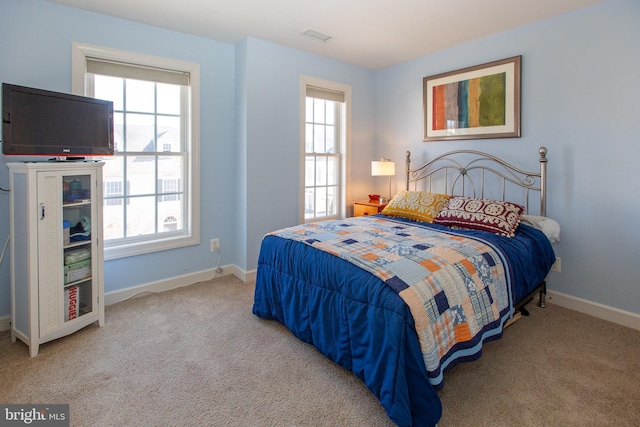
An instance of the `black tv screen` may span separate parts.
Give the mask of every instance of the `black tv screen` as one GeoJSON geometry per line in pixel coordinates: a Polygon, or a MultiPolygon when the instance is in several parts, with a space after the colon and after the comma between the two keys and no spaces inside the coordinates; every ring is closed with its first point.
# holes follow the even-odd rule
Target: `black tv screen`
{"type": "Polygon", "coordinates": [[[113,102],[98,99],[3,83],[2,88],[2,151],[4,155],[43,155],[60,157],[91,156],[99,156],[114,155],[113,102]]]}

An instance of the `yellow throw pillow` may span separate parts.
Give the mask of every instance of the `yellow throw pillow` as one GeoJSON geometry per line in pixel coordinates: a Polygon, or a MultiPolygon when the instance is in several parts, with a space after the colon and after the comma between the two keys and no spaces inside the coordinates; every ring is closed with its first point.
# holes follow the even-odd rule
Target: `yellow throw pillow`
{"type": "Polygon", "coordinates": [[[408,191],[404,190],[397,193],[381,213],[385,215],[392,216],[401,217],[423,222],[432,222],[433,220],[447,203],[451,196],[444,194],[416,191],[408,191]]]}

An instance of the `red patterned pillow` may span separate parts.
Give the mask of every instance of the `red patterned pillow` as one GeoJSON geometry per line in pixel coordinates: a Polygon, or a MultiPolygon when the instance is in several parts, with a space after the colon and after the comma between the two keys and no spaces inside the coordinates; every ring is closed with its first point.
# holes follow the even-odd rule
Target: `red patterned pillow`
{"type": "Polygon", "coordinates": [[[482,230],[509,237],[513,237],[524,210],[523,206],[507,202],[457,196],[453,196],[433,221],[434,223],[451,227],[456,227],[470,229],[482,230]]]}

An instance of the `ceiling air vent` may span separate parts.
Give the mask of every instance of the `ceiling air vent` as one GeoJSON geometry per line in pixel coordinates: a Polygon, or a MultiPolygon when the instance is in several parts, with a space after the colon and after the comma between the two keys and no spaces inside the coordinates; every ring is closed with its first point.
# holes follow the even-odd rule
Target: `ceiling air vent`
{"type": "Polygon", "coordinates": [[[319,32],[311,29],[307,29],[307,30],[301,33],[300,36],[318,41],[326,43],[334,39],[334,37],[319,32]]]}

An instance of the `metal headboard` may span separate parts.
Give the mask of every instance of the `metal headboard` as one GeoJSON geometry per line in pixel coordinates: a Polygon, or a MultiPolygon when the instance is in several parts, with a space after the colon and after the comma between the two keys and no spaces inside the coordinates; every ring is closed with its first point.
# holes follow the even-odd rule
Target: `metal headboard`
{"type": "Polygon", "coordinates": [[[426,186],[425,190],[449,194],[485,198],[485,183],[493,184],[497,180],[501,188],[501,200],[505,201],[507,193],[507,187],[512,187],[524,189],[524,195],[520,197],[525,200],[507,200],[512,202],[522,204],[530,214],[529,203],[530,193],[539,192],[540,201],[539,215],[546,216],[546,180],[547,150],[544,146],[539,148],[540,172],[530,172],[522,170],[493,155],[473,150],[458,150],[443,154],[416,169],[411,169],[411,153],[406,151],[406,189],[410,191],[410,184],[414,183],[414,190],[418,190],[418,183],[422,182],[426,186]]]}

